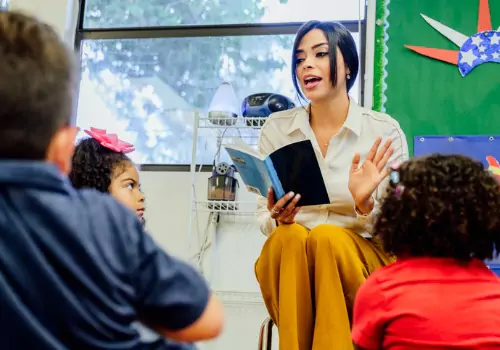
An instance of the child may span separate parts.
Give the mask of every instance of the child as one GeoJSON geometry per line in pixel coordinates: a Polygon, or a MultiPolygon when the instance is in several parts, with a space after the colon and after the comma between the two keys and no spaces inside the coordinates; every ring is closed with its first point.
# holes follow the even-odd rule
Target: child
{"type": "Polygon", "coordinates": [[[384,249],[398,257],[395,263],[376,271],[361,287],[357,293],[354,310],[353,340],[359,349],[500,349],[500,281],[488,268],[482,260],[493,258],[500,245],[500,190],[498,181],[481,164],[463,156],[432,155],[427,157],[410,160],[391,172],[388,192],[375,225],[375,233],[382,241],[384,249]]]}
{"type": "MultiPolygon", "coordinates": [[[[80,189],[86,188],[95,189],[104,193],[108,193],[118,201],[135,213],[144,225],[144,195],[140,189],[139,174],[131,159],[125,154],[134,151],[133,145],[119,140],[115,134],[109,134],[104,130],[92,128],[84,131],[91,137],[81,140],[76,147],[72,159],[72,169],[69,177],[74,187],[80,189]]],[[[168,342],[169,349],[195,349],[194,345],[168,342]]],[[[145,337],[154,341],[163,342],[163,340],[157,340],[156,336],[140,325],[137,326],[145,337]]]]}
{"type": "Polygon", "coordinates": [[[74,187],[78,189],[87,188],[92,188],[104,193],[108,193],[124,205],[133,211],[142,221],[145,209],[144,206],[144,196],[140,189],[139,178],[138,172],[132,161],[126,154],[135,150],[131,144],[121,141],[113,134],[107,134],[105,130],[90,128],[92,129],[84,131],[92,137],[81,140],[75,149],[72,160],[72,170],[69,177],[74,187]]]}
{"type": "Polygon", "coordinates": [[[73,55],[63,44],[53,29],[33,18],[14,12],[0,12],[0,99],[2,103],[0,110],[0,240],[0,341],[1,349],[122,349],[171,348],[165,344],[143,345],[133,322],[142,320],[161,335],[177,341],[193,342],[216,337],[222,331],[222,306],[211,294],[205,282],[193,268],[165,253],[143,230],[136,216],[109,196],[93,191],[74,189],[68,180],[77,129],[69,125],[74,102],[77,77],[73,55]]]}

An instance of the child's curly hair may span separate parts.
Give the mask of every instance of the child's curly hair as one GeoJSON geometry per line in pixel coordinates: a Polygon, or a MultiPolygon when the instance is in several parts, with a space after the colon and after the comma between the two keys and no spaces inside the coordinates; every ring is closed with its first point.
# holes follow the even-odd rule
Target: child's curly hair
{"type": "Polygon", "coordinates": [[[72,169],[69,175],[69,178],[75,188],[92,188],[104,193],[108,193],[111,182],[112,178],[120,175],[120,170],[125,170],[126,166],[133,164],[130,158],[123,153],[114,151],[100,145],[99,142],[92,138],[85,138],[76,147],[72,159],[72,169]]]}
{"type": "Polygon", "coordinates": [[[437,154],[408,161],[399,167],[399,188],[391,181],[387,188],[388,192],[374,227],[375,236],[380,237],[385,250],[397,256],[430,257],[449,257],[464,261],[476,258],[483,260],[493,258],[500,244],[500,186],[492,174],[484,169],[482,164],[464,156],[457,155],[447,156],[437,154]]]}

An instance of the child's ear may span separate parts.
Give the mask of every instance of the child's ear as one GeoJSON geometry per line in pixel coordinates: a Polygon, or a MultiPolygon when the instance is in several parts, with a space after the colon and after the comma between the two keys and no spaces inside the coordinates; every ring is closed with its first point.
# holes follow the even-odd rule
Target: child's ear
{"type": "Polygon", "coordinates": [[[75,147],[75,141],[79,128],[72,126],[67,126],[59,129],[52,139],[48,149],[46,159],[47,161],[55,164],[63,174],[69,174],[71,170],[72,157],[75,147]]]}

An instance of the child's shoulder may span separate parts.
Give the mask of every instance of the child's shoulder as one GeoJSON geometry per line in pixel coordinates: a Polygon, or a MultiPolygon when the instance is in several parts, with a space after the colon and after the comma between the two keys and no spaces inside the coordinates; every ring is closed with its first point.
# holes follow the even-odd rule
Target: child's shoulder
{"type": "Polygon", "coordinates": [[[84,216],[91,214],[96,214],[96,213],[104,215],[114,212],[120,211],[121,206],[109,195],[105,194],[93,189],[79,189],[75,191],[76,193],[72,200],[81,212],[81,215],[84,216]]]}
{"type": "Polygon", "coordinates": [[[100,192],[94,189],[80,189],[75,191],[79,202],[86,207],[90,209],[94,209],[117,210],[122,207],[117,201],[108,194],[100,192]]]}
{"type": "Polygon", "coordinates": [[[93,189],[83,189],[77,191],[77,205],[80,217],[88,220],[94,224],[92,225],[100,225],[102,229],[106,228],[110,230],[116,229],[121,227],[136,226],[139,221],[134,213],[113,198],[109,194],[105,194],[93,189]]]}
{"type": "Polygon", "coordinates": [[[136,215],[109,195],[93,190],[78,190],[76,194],[77,198],[73,202],[78,212],[78,227],[74,226],[79,232],[81,236],[91,240],[95,243],[104,243],[108,244],[112,243],[118,246],[122,246],[128,244],[132,244],[140,240],[144,232],[141,224],[136,215]]]}
{"type": "Polygon", "coordinates": [[[391,283],[394,281],[404,277],[407,273],[407,269],[406,262],[396,261],[380,268],[371,273],[368,279],[371,283],[378,284],[382,289],[387,282],[391,283]]]}
{"type": "Polygon", "coordinates": [[[443,265],[443,259],[423,258],[407,258],[403,259],[399,259],[389,265],[379,268],[370,275],[368,279],[373,283],[378,284],[381,289],[388,289],[392,288],[396,285],[401,285],[405,283],[413,283],[431,275],[435,277],[442,275],[445,270],[443,270],[443,266],[446,270],[446,264],[443,265]]]}

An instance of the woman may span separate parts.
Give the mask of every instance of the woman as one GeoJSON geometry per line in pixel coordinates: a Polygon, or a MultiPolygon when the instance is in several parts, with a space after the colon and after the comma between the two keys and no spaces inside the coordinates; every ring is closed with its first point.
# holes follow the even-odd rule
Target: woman
{"type": "Polygon", "coordinates": [[[310,350],[353,349],[350,330],[353,303],[356,292],[363,281],[376,269],[393,261],[370,237],[371,224],[385,183],[380,185],[387,174],[387,164],[408,159],[408,151],[405,136],[398,123],[387,115],[362,108],[349,98],[348,93],[355,81],[359,67],[355,42],[347,29],[338,23],[311,21],[300,27],[295,40],[292,61],[292,78],[300,96],[309,100],[309,105],[273,114],[262,128],[259,146],[261,153],[267,154],[289,143],[310,139],[314,146],[330,198],[330,205],[300,208],[300,194],[291,194],[276,202],[272,190],[259,204],[259,217],[262,232],[269,236],[255,265],[256,274],[267,309],[278,327],[281,350],[310,350]],[[386,140],[381,148],[382,139],[386,140]]]}

